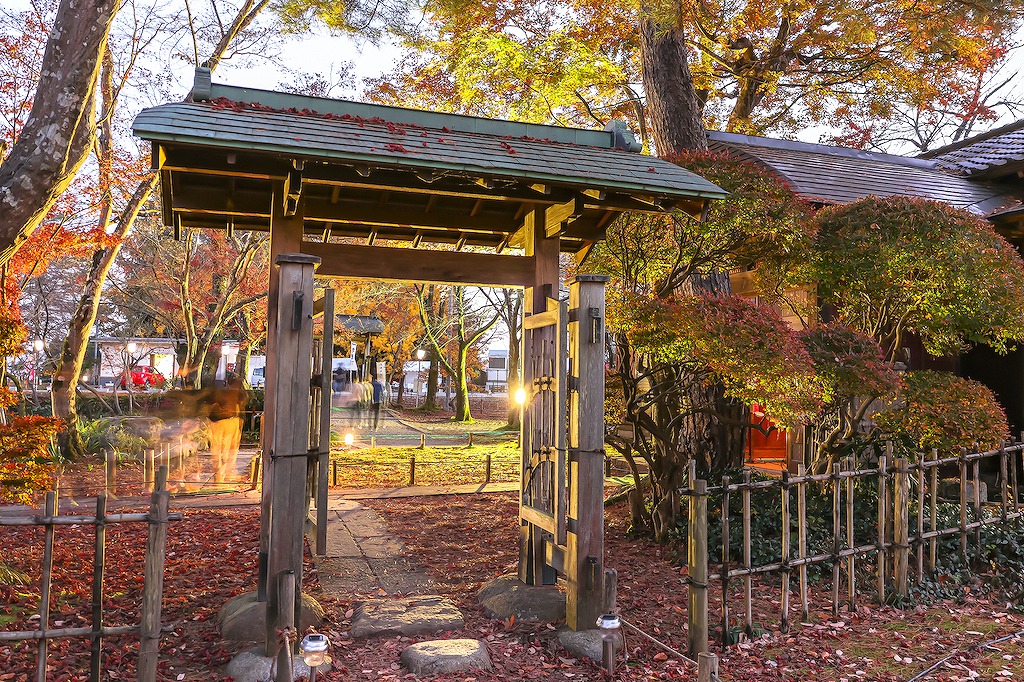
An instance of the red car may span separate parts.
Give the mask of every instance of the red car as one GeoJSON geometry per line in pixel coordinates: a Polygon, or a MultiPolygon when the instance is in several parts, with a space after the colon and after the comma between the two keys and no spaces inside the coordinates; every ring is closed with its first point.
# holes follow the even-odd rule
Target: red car
{"type": "MultiPolygon", "coordinates": [[[[141,366],[130,369],[130,374],[133,387],[140,387],[159,386],[163,384],[165,380],[164,376],[152,367],[148,366],[141,366]]],[[[121,377],[120,388],[127,389],[128,372],[121,377]]]]}

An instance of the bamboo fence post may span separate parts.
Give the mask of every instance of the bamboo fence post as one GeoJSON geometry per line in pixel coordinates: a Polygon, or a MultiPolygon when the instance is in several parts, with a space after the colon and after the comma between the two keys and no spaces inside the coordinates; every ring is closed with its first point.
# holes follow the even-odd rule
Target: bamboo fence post
{"type": "Polygon", "coordinates": [[[169,500],[169,493],[166,489],[167,466],[163,465],[155,477],[148,522],[148,534],[144,568],[144,583],[140,622],[140,644],[137,682],[156,682],[156,677],[161,626],[162,592],[164,573],[169,500]]]}
{"type": "Polygon", "coordinates": [[[104,487],[106,496],[110,498],[116,498],[116,491],[117,487],[116,480],[116,451],[112,449],[104,449],[105,461],[105,483],[104,487]]]}
{"type": "Polygon", "coordinates": [[[939,488],[938,485],[938,450],[934,447],[931,452],[932,456],[932,461],[935,462],[931,467],[930,478],[930,493],[929,497],[930,513],[930,530],[933,534],[929,541],[929,574],[934,575],[936,567],[937,551],[937,536],[934,534],[937,529],[937,504],[939,488]]]}
{"type": "Polygon", "coordinates": [[[1017,465],[1018,457],[1024,457],[1024,441],[1017,447],[1021,448],[1010,458],[1010,464],[1011,468],[1010,475],[1010,481],[1013,512],[1016,514],[1019,510],[1018,489],[1018,469],[1017,465]]]}
{"type": "Polygon", "coordinates": [[[781,618],[780,631],[786,634],[789,630],[790,573],[789,561],[790,557],[790,535],[791,525],[789,497],[789,470],[782,470],[781,499],[781,559],[782,569],[781,618]]]}
{"type": "Polygon", "coordinates": [[[1008,479],[1008,464],[1007,453],[1005,443],[1002,443],[999,448],[1000,466],[1000,471],[999,478],[1000,484],[999,488],[1000,506],[1000,516],[1003,523],[1006,523],[1008,512],[1008,496],[1009,492],[1008,479]]]}
{"type": "MultiPolygon", "coordinates": [[[[278,575],[278,598],[279,630],[290,634],[293,639],[295,636],[295,619],[296,583],[294,570],[284,569],[278,575]]],[[[279,646],[276,656],[277,662],[277,668],[275,682],[292,682],[292,675],[290,667],[290,662],[292,658],[294,647],[291,639],[286,639],[286,646],[279,646]]]]}
{"type": "MultiPolygon", "coordinates": [[[[972,463],[972,471],[973,487],[972,504],[974,519],[975,522],[980,522],[982,517],[982,510],[980,492],[981,488],[980,469],[980,459],[975,459],[972,463]]],[[[980,556],[982,548],[981,524],[975,526],[974,533],[974,541],[980,556]]],[[[976,445],[975,452],[980,449],[976,445]]]]}
{"type": "MultiPolygon", "coordinates": [[[[797,485],[798,559],[803,560],[807,555],[807,541],[806,490],[806,483],[803,479],[806,475],[806,468],[804,464],[798,464],[798,475],[801,479],[797,485]]],[[[809,601],[807,577],[807,563],[801,563],[798,570],[800,598],[801,604],[801,622],[809,622],[809,601]]]]}
{"type": "Polygon", "coordinates": [[[961,556],[965,566],[968,562],[967,545],[967,462],[966,458],[967,452],[967,448],[961,448],[959,460],[960,478],[960,544],[961,556]]]}
{"type": "Polygon", "coordinates": [[[721,570],[722,606],[721,634],[723,647],[729,646],[729,608],[728,604],[729,588],[729,565],[730,553],[729,530],[729,513],[730,493],[729,488],[730,480],[729,476],[722,476],[723,496],[722,500],[721,521],[722,539],[721,552],[722,566],[721,570]]]}
{"type": "Polygon", "coordinates": [[[492,453],[487,453],[485,457],[485,483],[490,483],[492,476],[492,453]]]}
{"type": "Polygon", "coordinates": [[[843,468],[841,462],[837,461],[832,464],[831,478],[833,498],[832,512],[833,532],[833,555],[832,578],[832,611],[834,616],[838,617],[840,610],[840,577],[841,559],[840,555],[841,547],[841,481],[839,474],[843,468]]]}
{"type": "Polygon", "coordinates": [[[918,491],[917,504],[917,532],[915,542],[917,566],[917,583],[920,585],[924,580],[924,520],[925,498],[925,481],[924,477],[925,467],[925,455],[923,451],[918,453],[917,470],[917,487],[918,491]]]}
{"type": "Polygon", "coordinates": [[[718,682],[718,655],[701,652],[697,657],[698,669],[698,682],[718,682]]]}
{"type": "Polygon", "coordinates": [[[894,483],[894,530],[893,543],[895,547],[894,557],[895,587],[896,594],[900,597],[906,597],[908,593],[909,547],[909,476],[906,458],[900,458],[895,461],[896,471],[894,483]]]}
{"type": "Polygon", "coordinates": [[[410,455],[409,476],[409,485],[411,486],[415,485],[416,479],[416,459],[415,454],[410,455]]]}
{"type": "Polygon", "coordinates": [[[688,555],[688,578],[689,586],[688,595],[689,619],[688,639],[689,655],[693,657],[706,652],[708,647],[707,546],[707,481],[696,479],[690,481],[691,492],[689,502],[688,555]]]}
{"type": "Polygon", "coordinates": [[[96,511],[93,576],[92,597],[92,637],[90,659],[90,681],[99,682],[102,669],[102,640],[101,636],[103,624],[103,578],[105,566],[106,495],[98,495],[96,501],[96,511]]]}
{"type": "MultiPolygon", "coordinates": [[[[855,459],[851,457],[846,460],[846,470],[852,473],[846,478],[846,536],[848,548],[854,548],[854,478],[852,474],[855,469],[855,459]]],[[[851,553],[847,558],[847,597],[850,612],[856,611],[855,556],[851,553]]]]}
{"type": "MultiPolygon", "coordinates": [[[[51,523],[46,523],[45,528],[44,551],[41,574],[40,618],[39,629],[44,632],[49,628],[51,578],[52,574],[54,535],[55,526],[51,523]]],[[[48,640],[44,638],[39,642],[36,682],[46,682],[46,674],[48,647],[48,640]]],[[[45,499],[44,514],[47,518],[53,518],[57,512],[57,495],[55,490],[46,493],[45,499]]]]}
{"type": "Polygon", "coordinates": [[[886,513],[887,501],[886,470],[886,455],[881,455],[878,459],[878,484],[877,537],[876,541],[877,563],[876,576],[878,600],[880,604],[885,604],[886,562],[886,550],[885,543],[886,539],[887,517],[886,513]]]}
{"type": "Polygon", "coordinates": [[[742,493],[743,515],[743,565],[746,572],[744,578],[745,624],[746,634],[751,637],[753,633],[752,622],[752,577],[749,571],[752,565],[751,556],[751,492],[749,487],[751,482],[751,472],[747,468],[743,473],[744,487],[742,493]]]}

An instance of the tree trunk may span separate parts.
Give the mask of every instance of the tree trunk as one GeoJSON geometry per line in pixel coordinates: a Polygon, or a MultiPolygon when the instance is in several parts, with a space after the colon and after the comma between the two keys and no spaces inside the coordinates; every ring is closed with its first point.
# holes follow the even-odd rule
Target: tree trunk
{"type": "Polygon", "coordinates": [[[96,251],[93,256],[92,266],[76,311],[70,322],[68,333],[57,362],[51,394],[52,414],[65,420],[65,429],[59,435],[59,444],[65,456],[74,457],[84,454],[84,446],[77,434],[77,386],[80,379],[91,332],[96,320],[103,286],[107,275],[120,249],[121,243],[120,239],[134,223],[140,210],[156,185],[157,176],[153,175],[138,187],[119,218],[119,224],[115,234],[120,238],[112,246],[96,251]]]}
{"type": "Polygon", "coordinates": [[[94,134],[95,111],[93,97],[100,68],[100,58],[105,48],[111,24],[119,3],[114,0],[62,0],[44,53],[39,80],[29,119],[7,158],[0,167],[0,265],[5,264],[38,226],[61,194],[65,191],[89,153],[94,134]]]}
{"type": "Polygon", "coordinates": [[[641,18],[640,45],[643,82],[647,98],[647,112],[652,125],[652,135],[658,156],[666,157],[683,150],[703,150],[708,148],[701,115],[701,108],[697,98],[687,60],[687,51],[683,29],[656,24],[653,19],[641,18]]]}
{"type": "Polygon", "coordinates": [[[424,410],[436,410],[436,400],[438,373],[438,361],[436,357],[432,357],[429,364],[427,382],[426,395],[424,405],[424,410]]]}
{"type": "Polygon", "coordinates": [[[453,381],[455,384],[455,400],[454,421],[459,422],[473,422],[468,397],[467,380],[467,359],[469,348],[468,344],[467,346],[460,347],[456,375],[453,381]]]}

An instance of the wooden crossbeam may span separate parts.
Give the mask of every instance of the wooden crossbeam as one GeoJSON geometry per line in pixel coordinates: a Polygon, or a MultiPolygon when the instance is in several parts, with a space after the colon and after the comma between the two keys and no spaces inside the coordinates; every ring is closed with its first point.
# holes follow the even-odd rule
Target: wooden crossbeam
{"type": "Polygon", "coordinates": [[[439,251],[416,249],[309,242],[302,242],[302,253],[321,257],[321,264],[317,272],[317,277],[337,277],[399,281],[425,281],[484,286],[510,287],[529,286],[533,283],[534,271],[533,257],[499,255],[488,253],[439,251]]]}

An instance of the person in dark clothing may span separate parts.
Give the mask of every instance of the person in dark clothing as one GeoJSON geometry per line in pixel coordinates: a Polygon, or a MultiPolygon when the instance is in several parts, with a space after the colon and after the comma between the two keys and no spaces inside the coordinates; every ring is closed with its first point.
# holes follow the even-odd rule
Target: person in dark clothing
{"type": "Polygon", "coordinates": [[[382,382],[375,377],[371,383],[372,391],[373,427],[374,432],[378,429],[381,408],[385,393],[385,388],[382,382]]]}

